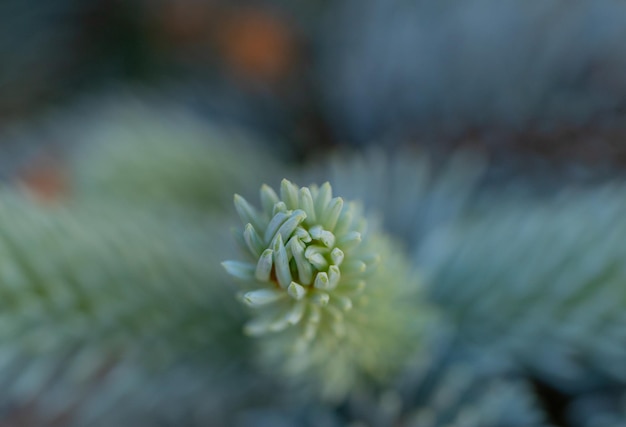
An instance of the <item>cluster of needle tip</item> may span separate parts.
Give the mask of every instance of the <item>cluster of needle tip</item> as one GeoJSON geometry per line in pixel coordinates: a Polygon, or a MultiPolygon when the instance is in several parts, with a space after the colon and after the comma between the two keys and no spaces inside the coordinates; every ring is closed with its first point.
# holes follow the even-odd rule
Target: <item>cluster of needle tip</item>
{"type": "Polygon", "coordinates": [[[343,322],[344,313],[351,310],[354,298],[364,291],[367,277],[373,269],[379,258],[375,253],[371,253],[363,244],[366,223],[355,205],[345,204],[342,198],[333,196],[330,184],[326,183],[321,186],[299,187],[287,180],[282,180],[279,194],[265,184],[260,192],[262,209],[257,210],[239,195],[235,195],[235,207],[245,227],[239,239],[244,250],[249,256],[250,261],[227,261],[222,264],[229,273],[252,284],[252,289],[241,294],[242,301],[249,306],[258,310],[258,315],[245,327],[248,333],[254,335],[281,331],[293,325],[302,325],[304,341],[311,341],[315,336],[321,322],[325,319],[337,335],[345,333],[343,322]]]}

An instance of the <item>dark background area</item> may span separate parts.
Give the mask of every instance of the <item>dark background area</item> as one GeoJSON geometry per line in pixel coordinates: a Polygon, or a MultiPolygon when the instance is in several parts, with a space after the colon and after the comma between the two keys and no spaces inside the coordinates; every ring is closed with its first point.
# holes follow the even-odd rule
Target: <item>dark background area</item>
{"type": "Polygon", "coordinates": [[[393,140],[446,151],[459,147],[478,147],[495,155],[498,162],[525,162],[526,167],[547,162],[550,168],[568,163],[597,168],[620,166],[624,163],[623,120],[626,90],[624,49],[620,41],[624,35],[624,10],[619,2],[560,1],[547,4],[507,1],[497,5],[485,0],[463,4],[452,1],[433,3],[419,1],[311,2],[186,0],[134,1],[95,0],[85,1],[7,0],[1,3],[0,70],[0,121],[3,127],[47,114],[51,109],[68,108],[85,98],[93,99],[125,92],[183,103],[212,120],[226,120],[269,137],[301,158],[338,145],[359,146],[393,140]]]}

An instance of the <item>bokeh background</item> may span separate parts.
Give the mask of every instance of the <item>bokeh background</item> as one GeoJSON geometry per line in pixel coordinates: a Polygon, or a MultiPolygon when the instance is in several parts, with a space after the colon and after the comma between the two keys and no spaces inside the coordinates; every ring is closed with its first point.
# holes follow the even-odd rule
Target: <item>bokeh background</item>
{"type": "Polygon", "coordinates": [[[0,107],[3,127],[78,107],[87,115],[103,103],[131,95],[151,103],[181,104],[206,120],[231,123],[266,137],[297,160],[340,145],[390,144],[411,143],[443,151],[466,146],[496,154],[499,161],[522,158],[532,165],[546,162],[597,167],[621,165],[624,156],[620,145],[624,99],[624,11],[621,1],[520,2],[514,1],[431,2],[421,1],[314,2],[240,1],[196,0],[49,2],[31,0],[2,2],[2,103],[0,107]]]}
{"type": "Polygon", "coordinates": [[[0,426],[170,425],[175,426],[513,426],[546,425],[600,427],[626,425],[626,215],[626,3],[621,0],[304,0],[300,1],[186,0],[2,0],[0,4],[0,286],[0,426]],[[240,329],[246,315],[234,298],[235,289],[218,263],[237,254],[227,229],[238,222],[232,206],[233,192],[254,198],[262,182],[277,185],[284,176],[305,184],[330,180],[337,194],[361,201],[403,250],[422,279],[424,304],[443,313],[423,347],[398,378],[333,404],[290,398],[289,387],[255,364],[255,351],[240,329]]]}

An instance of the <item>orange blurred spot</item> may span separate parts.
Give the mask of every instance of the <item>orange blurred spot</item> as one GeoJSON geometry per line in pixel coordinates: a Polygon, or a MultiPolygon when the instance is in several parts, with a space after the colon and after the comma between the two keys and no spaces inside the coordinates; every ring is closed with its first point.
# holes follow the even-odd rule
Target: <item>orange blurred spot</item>
{"type": "Polygon", "coordinates": [[[217,40],[223,59],[232,70],[246,78],[250,78],[274,83],[283,78],[291,71],[296,59],[295,35],[286,23],[267,11],[252,9],[245,9],[233,12],[218,28],[217,40]]]}
{"type": "Polygon", "coordinates": [[[66,174],[60,161],[50,156],[45,156],[36,160],[18,175],[18,181],[32,194],[38,199],[43,202],[55,202],[65,197],[68,192],[68,182],[66,174]]]}

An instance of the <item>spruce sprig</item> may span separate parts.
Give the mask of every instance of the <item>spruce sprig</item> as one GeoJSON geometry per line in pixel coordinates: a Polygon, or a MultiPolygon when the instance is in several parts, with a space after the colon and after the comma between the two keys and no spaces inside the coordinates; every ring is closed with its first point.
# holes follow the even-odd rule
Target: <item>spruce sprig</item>
{"type": "Polygon", "coordinates": [[[416,344],[420,329],[417,325],[429,310],[421,310],[416,298],[419,287],[402,254],[389,239],[375,229],[369,228],[362,212],[358,205],[333,196],[330,183],[320,186],[300,187],[283,179],[279,195],[266,184],[260,190],[261,209],[257,210],[240,196],[235,195],[235,206],[245,228],[236,234],[246,257],[246,261],[227,261],[222,264],[230,274],[245,283],[244,289],[239,295],[240,300],[252,309],[253,314],[244,331],[249,335],[260,336],[261,357],[270,365],[277,366],[293,380],[304,380],[309,385],[316,384],[324,396],[336,398],[346,394],[364,374],[380,377],[399,367],[405,352],[416,344]]]}

